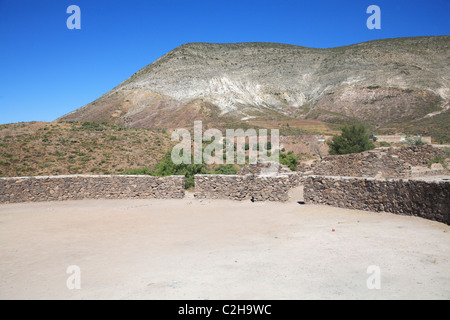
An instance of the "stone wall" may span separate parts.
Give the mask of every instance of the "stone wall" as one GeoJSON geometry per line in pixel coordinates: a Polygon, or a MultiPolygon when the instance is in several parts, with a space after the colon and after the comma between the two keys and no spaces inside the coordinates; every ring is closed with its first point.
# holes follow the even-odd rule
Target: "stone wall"
{"type": "Polygon", "coordinates": [[[439,154],[443,155],[442,151],[429,145],[424,146],[416,146],[397,148],[390,148],[378,149],[355,154],[327,156],[323,160],[312,167],[312,175],[339,176],[370,177],[387,178],[407,178],[411,176],[413,166],[421,166],[426,167],[432,158],[439,154]]]}
{"type": "Polygon", "coordinates": [[[248,174],[257,175],[276,175],[288,173],[292,172],[290,168],[278,162],[272,161],[259,161],[255,164],[250,164],[244,167],[239,170],[238,175],[244,175],[248,174]]]}
{"type": "Polygon", "coordinates": [[[288,194],[289,190],[297,186],[301,183],[301,176],[294,172],[290,173],[270,176],[249,174],[245,175],[195,175],[195,197],[201,199],[220,199],[243,200],[249,199],[253,201],[287,201],[289,197],[288,194]]]}
{"type": "Polygon", "coordinates": [[[314,176],[305,177],[304,190],[304,198],[306,203],[327,205],[345,208],[379,212],[383,211],[398,214],[411,215],[450,224],[450,181],[446,180],[434,180],[430,179],[424,180],[408,180],[396,179],[382,180],[371,178],[357,178],[314,176]]]}
{"type": "Polygon", "coordinates": [[[423,146],[414,146],[398,148],[392,148],[388,149],[388,153],[399,157],[399,159],[404,161],[413,166],[427,166],[430,160],[438,155],[445,158],[445,156],[443,152],[440,148],[436,148],[430,145],[425,145],[423,146]]]}
{"type": "Polygon", "coordinates": [[[99,176],[91,175],[74,175],[72,176],[23,177],[19,178],[0,178],[0,203],[30,202],[43,201],[93,199],[150,198],[184,198],[185,176],[179,176],[160,177],[144,176],[129,176],[105,175],[99,176]]]}

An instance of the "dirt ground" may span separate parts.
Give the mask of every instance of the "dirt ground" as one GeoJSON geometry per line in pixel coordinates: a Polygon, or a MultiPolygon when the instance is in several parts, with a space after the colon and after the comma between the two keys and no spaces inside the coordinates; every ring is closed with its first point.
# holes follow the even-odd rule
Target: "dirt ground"
{"type": "Polygon", "coordinates": [[[295,202],[283,203],[259,203],[218,200],[196,200],[189,197],[181,200],[94,200],[0,205],[0,299],[450,299],[450,226],[420,218],[299,204],[295,202]],[[368,273],[372,265],[379,270],[379,290],[367,287],[378,273],[368,273]],[[79,274],[80,289],[69,289],[67,285],[79,274]],[[68,266],[79,266],[79,273],[67,273],[68,266]]]}

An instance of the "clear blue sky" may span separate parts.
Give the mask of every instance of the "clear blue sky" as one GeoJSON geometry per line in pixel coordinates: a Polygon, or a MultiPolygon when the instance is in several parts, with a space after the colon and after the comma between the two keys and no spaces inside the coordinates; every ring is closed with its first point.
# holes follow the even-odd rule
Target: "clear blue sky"
{"type": "Polygon", "coordinates": [[[0,0],[0,123],[28,121],[51,121],[94,100],[164,54],[182,44],[189,42],[274,42],[321,48],[340,46],[377,39],[413,36],[450,35],[450,0],[315,0],[157,0],[0,0]],[[367,7],[374,4],[381,8],[381,30],[370,30],[366,27],[367,7]],[[67,15],[66,10],[69,5],[78,5],[81,10],[81,30],[69,30],[66,26],[67,15]]]}

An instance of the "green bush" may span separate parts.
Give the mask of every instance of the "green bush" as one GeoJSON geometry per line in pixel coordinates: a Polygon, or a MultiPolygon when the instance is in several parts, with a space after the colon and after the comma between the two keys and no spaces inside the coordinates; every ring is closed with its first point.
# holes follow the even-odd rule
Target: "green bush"
{"type": "Polygon", "coordinates": [[[104,130],[104,128],[101,124],[94,122],[83,122],[81,126],[81,129],[91,131],[100,131],[104,130]]]}
{"type": "Polygon", "coordinates": [[[343,126],[341,135],[335,135],[331,141],[327,142],[330,148],[330,155],[337,155],[355,153],[359,153],[368,150],[374,149],[375,145],[370,141],[369,136],[364,126],[360,125],[354,125],[350,126],[343,126]]]}
{"type": "Polygon", "coordinates": [[[0,165],[5,166],[9,166],[11,163],[9,161],[2,159],[0,159],[0,165]]]}
{"type": "Polygon", "coordinates": [[[292,171],[296,171],[296,169],[298,165],[298,159],[296,155],[291,151],[290,150],[287,154],[285,153],[280,153],[279,156],[279,162],[284,165],[288,166],[292,171]]]}
{"type": "Polygon", "coordinates": [[[444,148],[443,151],[444,155],[446,158],[450,158],[450,148],[444,148]]]}
{"type": "MultiPolygon", "coordinates": [[[[188,189],[194,187],[194,175],[199,174],[207,174],[206,163],[204,162],[201,164],[183,164],[185,163],[178,164],[174,164],[171,158],[171,150],[164,155],[163,159],[159,162],[155,171],[155,175],[159,176],[180,175],[185,175],[185,188],[188,189]]],[[[190,162],[193,163],[193,154],[190,162]]]]}
{"type": "Polygon", "coordinates": [[[410,146],[421,146],[426,145],[426,143],[422,141],[423,140],[419,137],[410,137],[406,138],[406,144],[410,146]]]}
{"type": "MultiPolygon", "coordinates": [[[[194,175],[199,174],[206,174],[207,172],[205,163],[199,164],[174,164],[171,158],[171,150],[165,154],[163,158],[157,165],[156,169],[152,170],[147,168],[125,170],[120,174],[129,175],[150,175],[163,177],[173,175],[185,175],[185,188],[188,189],[194,187],[194,175]]],[[[193,161],[193,155],[192,157],[192,163],[193,161]]]]}
{"type": "Polygon", "coordinates": [[[226,164],[228,165],[220,165],[214,169],[213,174],[214,174],[233,175],[237,173],[237,170],[235,166],[231,164],[226,164]]]}
{"type": "Polygon", "coordinates": [[[262,144],[257,144],[257,149],[258,151],[271,150],[272,148],[272,146],[271,141],[269,141],[264,144],[266,145],[262,144]]]}
{"type": "Polygon", "coordinates": [[[428,167],[431,168],[432,164],[436,163],[440,163],[445,169],[447,169],[447,165],[446,160],[442,155],[438,154],[428,162],[428,167]]]}

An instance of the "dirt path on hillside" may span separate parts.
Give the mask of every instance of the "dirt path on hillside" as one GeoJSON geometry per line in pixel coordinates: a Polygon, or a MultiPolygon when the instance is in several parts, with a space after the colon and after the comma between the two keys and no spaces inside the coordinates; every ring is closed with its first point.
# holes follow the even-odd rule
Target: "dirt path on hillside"
{"type": "Polygon", "coordinates": [[[300,205],[295,202],[285,203],[259,203],[186,199],[179,200],[96,200],[0,205],[0,299],[257,299],[450,299],[450,226],[414,217],[399,216],[386,213],[372,213],[321,206],[300,205]],[[79,266],[81,289],[68,290],[67,279],[77,274],[66,274],[68,266],[79,266]],[[368,289],[367,280],[377,274],[367,273],[369,266],[376,266],[380,272],[380,289],[368,289]]]}

